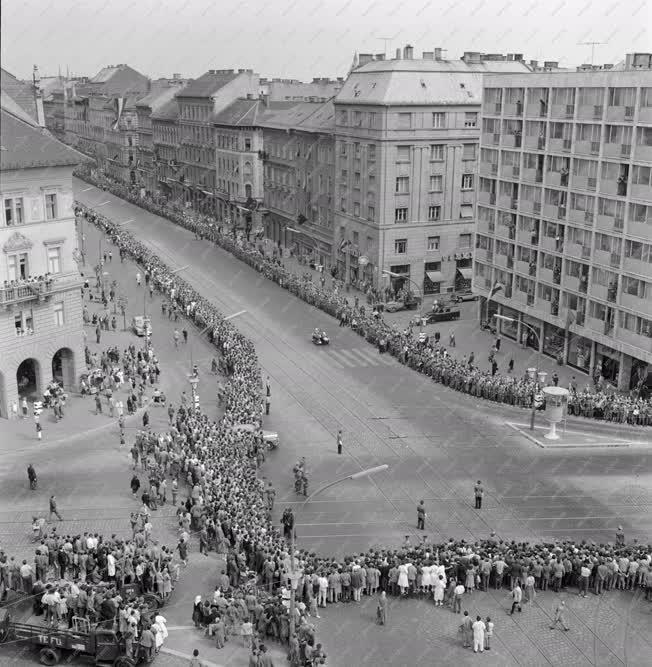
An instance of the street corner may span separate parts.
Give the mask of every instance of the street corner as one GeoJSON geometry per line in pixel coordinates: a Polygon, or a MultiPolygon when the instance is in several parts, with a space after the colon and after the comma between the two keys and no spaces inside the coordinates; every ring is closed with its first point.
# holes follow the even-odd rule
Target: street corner
{"type": "Polygon", "coordinates": [[[607,432],[592,431],[589,425],[585,428],[558,426],[554,437],[550,437],[550,426],[536,425],[532,431],[529,425],[521,422],[508,421],[504,423],[514,431],[532,443],[541,448],[546,449],[606,448],[624,448],[646,446],[652,446],[652,440],[641,440],[637,438],[623,437],[607,432]]]}

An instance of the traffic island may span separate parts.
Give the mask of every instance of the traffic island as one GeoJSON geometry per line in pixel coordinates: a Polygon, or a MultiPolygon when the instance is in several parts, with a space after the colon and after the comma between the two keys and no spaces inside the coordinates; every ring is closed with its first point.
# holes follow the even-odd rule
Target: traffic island
{"type": "Polygon", "coordinates": [[[545,438],[551,429],[546,425],[536,425],[532,431],[528,424],[513,422],[505,422],[508,426],[541,448],[555,448],[560,449],[585,448],[623,447],[652,445],[651,441],[642,441],[616,437],[608,433],[593,433],[572,427],[567,428],[565,424],[561,424],[556,431],[557,439],[545,438]]]}

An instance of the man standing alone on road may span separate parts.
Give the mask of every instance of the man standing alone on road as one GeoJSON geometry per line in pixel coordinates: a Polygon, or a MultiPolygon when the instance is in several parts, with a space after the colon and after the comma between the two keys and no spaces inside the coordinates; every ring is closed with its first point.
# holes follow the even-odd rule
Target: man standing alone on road
{"type": "Polygon", "coordinates": [[[565,620],[565,601],[561,600],[555,610],[555,613],[553,621],[550,627],[551,630],[554,630],[559,623],[565,631],[569,630],[565,620]]]}
{"type": "Polygon", "coordinates": [[[417,507],[417,529],[421,530],[425,530],[425,524],[426,514],[423,500],[422,499],[417,507]]]}
{"type": "Polygon", "coordinates": [[[49,510],[48,523],[52,518],[53,513],[57,517],[59,521],[63,520],[61,516],[58,511],[58,507],[57,505],[56,498],[53,494],[49,500],[49,510]]]}
{"type": "Polygon", "coordinates": [[[478,480],[474,488],[475,502],[475,509],[481,509],[484,491],[482,484],[480,480],[478,480]]]}

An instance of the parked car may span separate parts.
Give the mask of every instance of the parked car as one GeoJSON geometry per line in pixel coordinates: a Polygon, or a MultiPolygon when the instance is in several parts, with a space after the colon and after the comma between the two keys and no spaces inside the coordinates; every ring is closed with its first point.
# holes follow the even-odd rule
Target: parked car
{"type": "Polygon", "coordinates": [[[469,290],[470,291],[463,291],[449,294],[451,300],[455,303],[459,303],[467,301],[474,301],[478,299],[478,295],[473,293],[469,290]]]}
{"type": "Polygon", "coordinates": [[[143,336],[152,334],[151,322],[150,318],[143,316],[138,315],[132,318],[132,329],[137,336],[143,336]]]}

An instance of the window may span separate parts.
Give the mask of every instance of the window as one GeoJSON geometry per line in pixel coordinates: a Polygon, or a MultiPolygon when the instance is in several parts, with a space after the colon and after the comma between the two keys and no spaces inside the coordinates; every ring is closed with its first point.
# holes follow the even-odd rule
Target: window
{"type": "Polygon", "coordinates": [[[345,142],[341,142],[340,145],[340,155],[344,157],[346,157],[347,153],[347,145],[345,142]]]}
{"type": "Polygon", "coordinates": [[[476,112],[466,112],[465,114],[464,127],[473,128],[477,127],[477,123],[478,115],[476,112]]]}
{"type": "Polygon", "coordinates": [[[445,113],[441,112],[432,112],[432,128],[440,129],[445,127],[446,117],[445,113]]]}
{"type": "Polygon", "coordinates": [[[14,197],[16,198],[8,198],[4,200],[5,222],[6,226],[11,226],[24,223],[24,215],[23,198],[14,197]]]}
{"type": "Polygon", "coordinates": [[[476,144],[463,144],[463,159],[468,160],[474,160],[476,157],[476,144]]]}
{"type": "Polygon", "coordinates": [[[17,312],[14,316],[14,320],[16,336],[20,336],[32,334],[34,332],[33,325],[33,320],[32,309],[17,312]]]}
{"type": "Polygon", "coordinates": [[[472,238],[472,234],[469,233],[459,234],[458,247],[461,248],[471,248],[472,238]]]}
{"type": "Polygon", "coordinates": [[[353,125],[359,128],[362,124],[362,113],[359,111],[354,111],[353,114],[353,125]]]}
{"type": "Polygon", "coordinates": [[[460,208],[460,218],[466,219],[468,218],[472,218],[473,216],[473,205],[469,204],[462,204],[460,208]]]}
{"type": "Polygon", "coordinates": [[[412,113],[398,113],[398,129],[410,129],[412,125],[412,113]]]}
{"type": "Polygon", "coordinates": [[[409,177],[406,176],[396,177],[396,186],[395,193],[409,193],[409,177]]]}
{"type": "Polygon", "coordinates": [[[354,155],[356,158],[360,158],[361,152],[361,147],[360,143],[357,143],[357,142],[353,144],[354,151],[354,155]]]}
{"type": "Polygon", "coordinates": [[[249,138],[245,138],[244,145],[245,147],[245,151],[251,151],[251,139],[249,138]]]}
{"type": "Polygon", "coordinates": [[[427,238],[427,251],[435,251],[439,250],[440,246],[440,236],[431,236],[427,238]]]}
{"type": "Polygon", "coordinates": [[[354,186],[359,188],[361,183],[361,176],[360,172],[355,172],[354,175],[354,186]]]}
{"type": "Polygon", "coordinates": [[[345,198],[341,198],[340,203],[340,211],[342,212],[346,212],[346,200],[345,198]]]}
{"type": "Polygon", "coordinates": [[[371,162],[375,161],[376,157],[376,146],[372,144],[369,144],[367,148],[367,158],[369,162],[371,162]]]}
{"type": "Polygon", "coordinates": [[[395,254],[407,254],[407,239],[396,239],[394,249],[395,254]]]}
{"type": "Polygon", "coordinates": [[[54,324],[55,326],[59,327],[64,325],[64,306],[63,302],[59,302],[54,304],[53,312],[54,324]]]}
{"type": "Polygon", "coordinates": [[[61,246],[49,246],[47,249],[47,260],[48,272],[52,274],[56,274],[61,273],[61,246]]]}
{"type": "Polygon", "coordinates": [[[441,214],[441,206],[437,205],[432,205],[428,207],[428,221],[436,221],[440,220],[441,214]]]}
{"type": "Polygon", "coordinates": [[[355,217],[359,217],[360,215],[360,203],[358,202],[354,202],[353,207],[353,214],[355,217]]]}
{"type": "Polygon", "coordinates": [[[19,253],[13,254],[7,256],[8,274],[8,281],[16,280],[27,279],[29,275],[28,264],[28,257],[27,253],[19,253]]]}
{"type": "Polygon", "coordinates": [[[368,206],[367,209],[367,219],[371,221],[375,220],[375,208],[372,206],[368,206]]]}
{"type": "Polygon", "coordinates": [[[397,146],[397,157],[396,162],[410,162],[411,146],[397,146]]]}
{"type": "Polygon", "coordinates": [[[395,209],[395,222],[398,223],[407,221],[408,211],[408,207],[401,207],[395,209]]]}
{"type": "Polygon", "coordinates": [[[462,177],[462,189],[465,190],[469,190],[473,188],[473,174],[464,174],[462,177]]]}
{"type": "Polygon", "coordinates": [[[430,159],[433,161],[444,161],[444,151],[445,145],[431,145],[431,154],[430,159]]]}
{"type": "Polygon", "coordinates": [[[57,218],[57,194],[46,194],[45,196],[46,220],[53,220],[57,218]]]}
{"type": "Polygon", "coordinates": [[[641,280],[623,275],[622,280],[622,289],[623,293],[637,297],[645,300],[648,296],[652,296],[652,290],[650,290],[649,284],[641,280]]]}
{"type": "Polygon", "coordinates": [[[435,192],[441,192],[443,188],[443,175],[430,175],[430,191],[435,192]]]}
{"type": "Polygon", "coordinates": [[[347,125],[348,117],[348,112],[345,110],[339,110],[338,113],[338,125],[347,125]]]}

